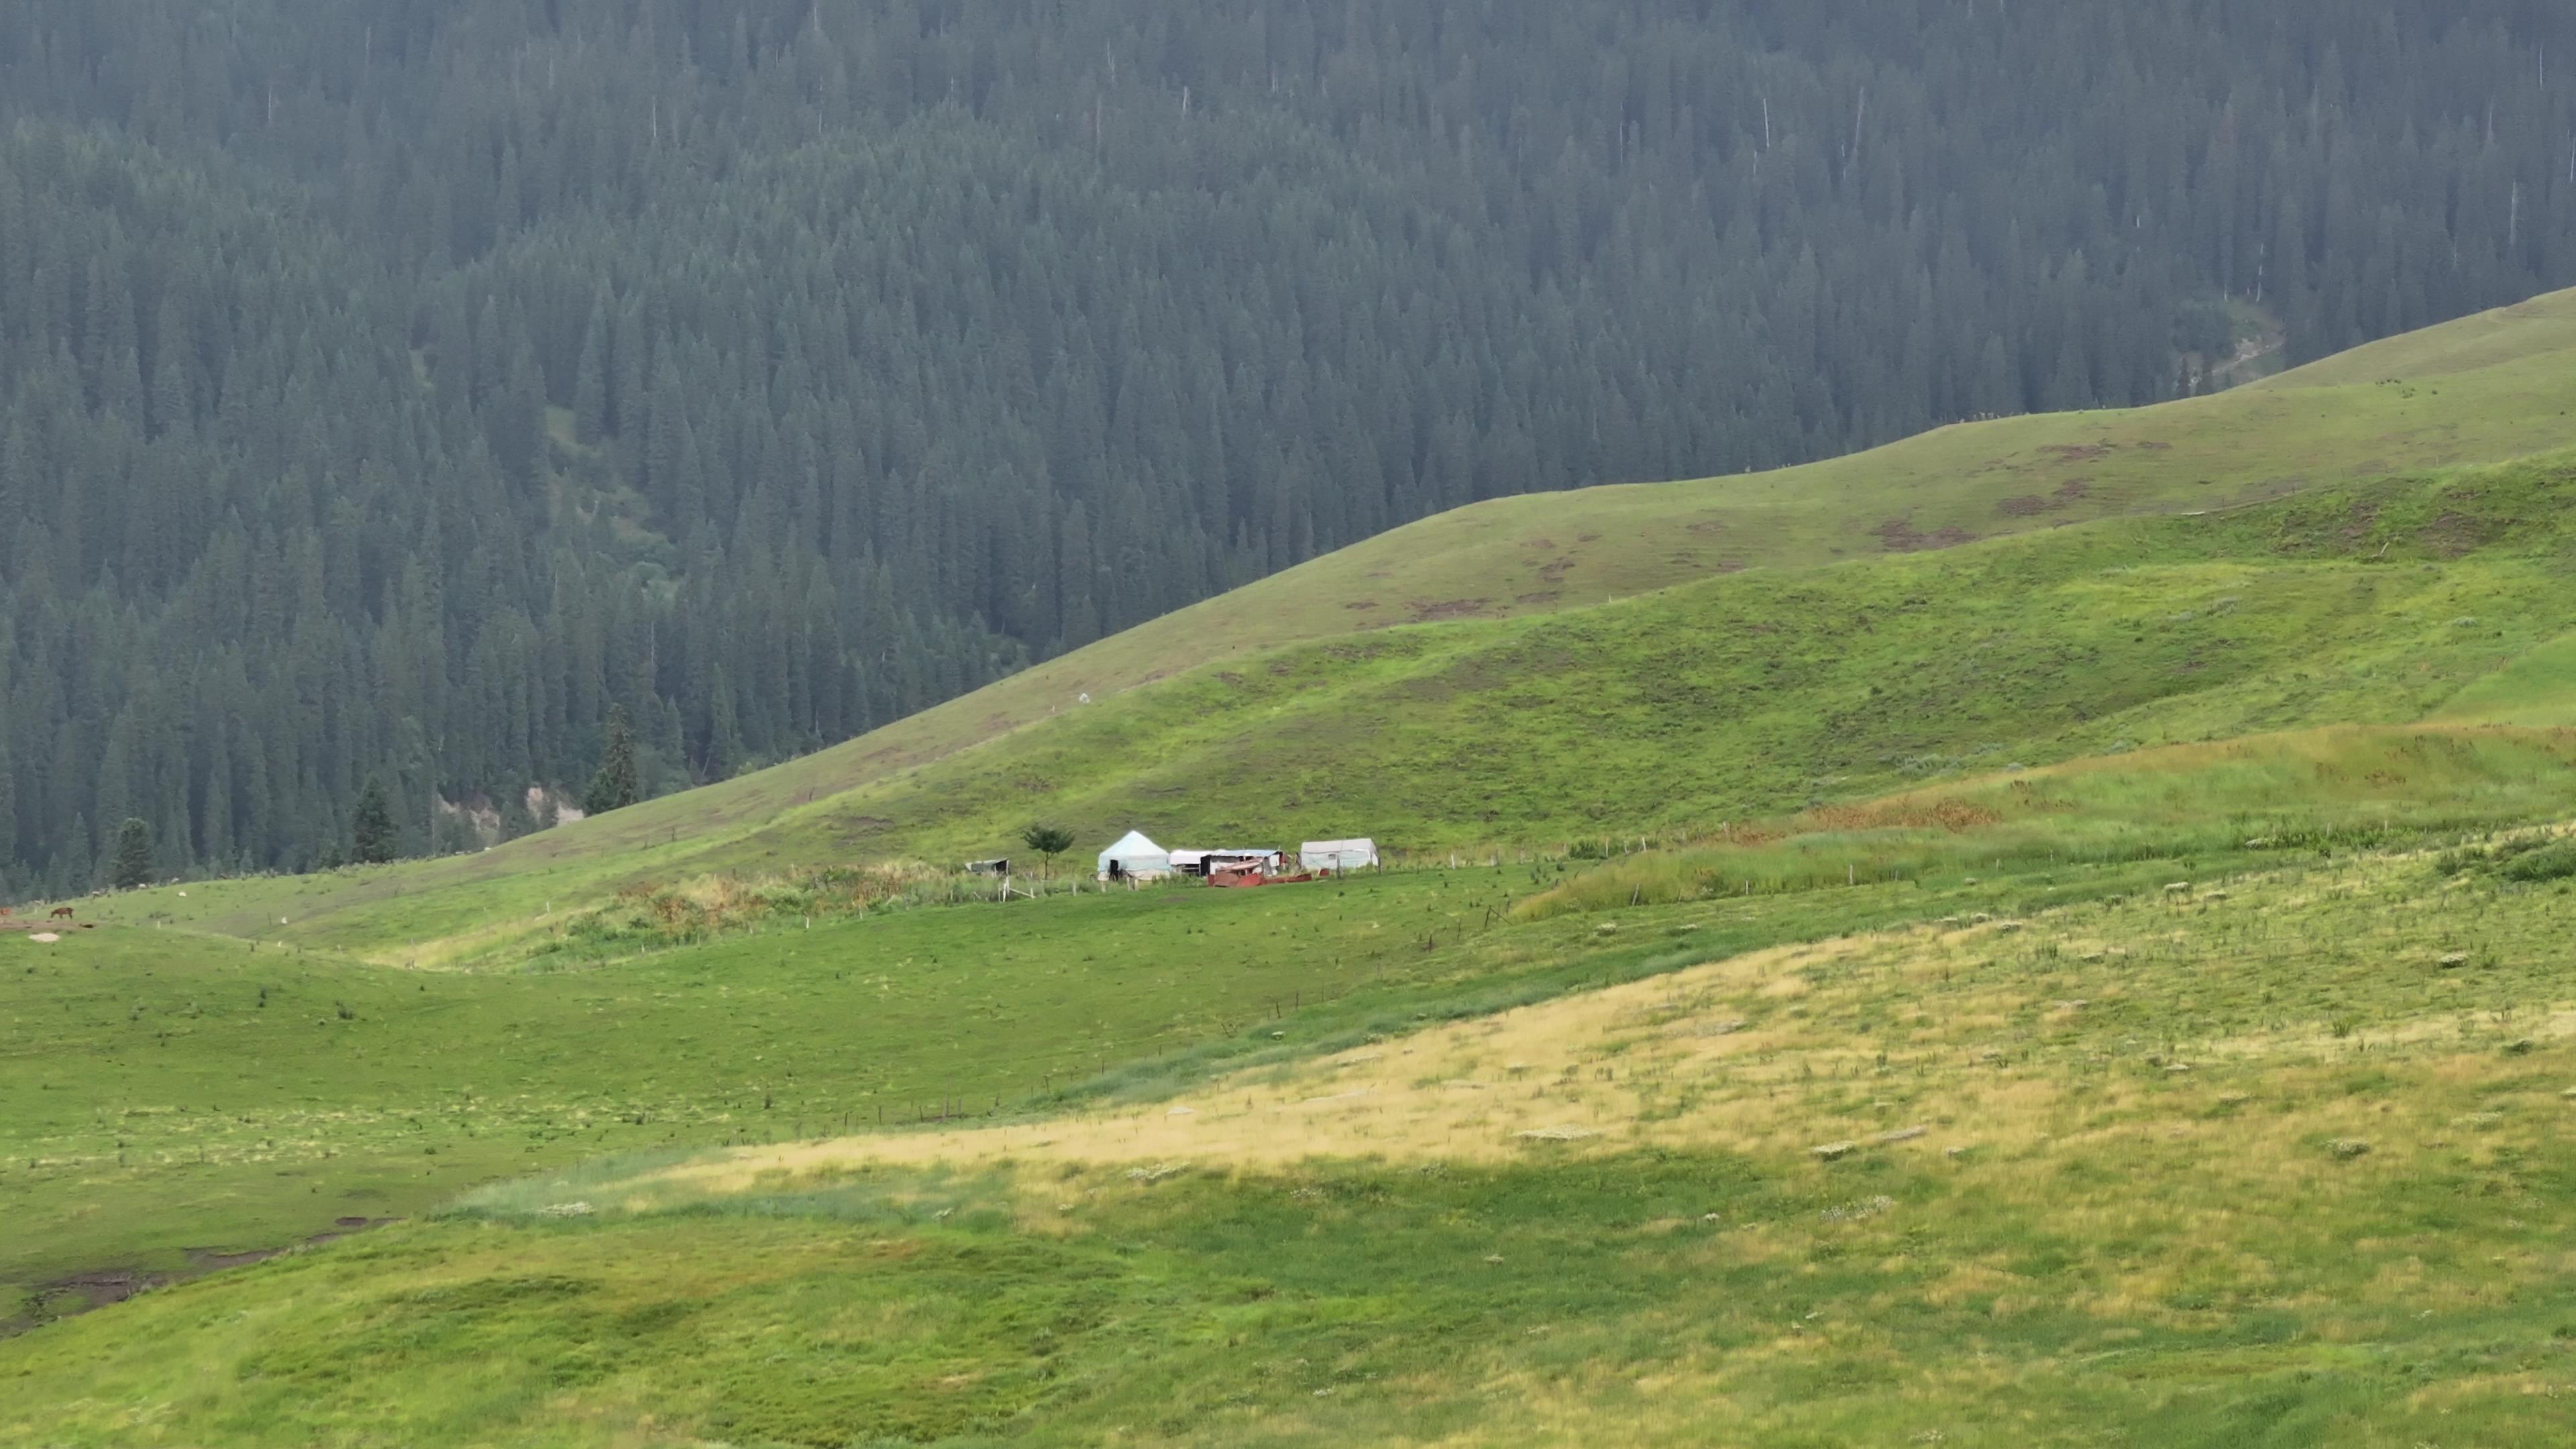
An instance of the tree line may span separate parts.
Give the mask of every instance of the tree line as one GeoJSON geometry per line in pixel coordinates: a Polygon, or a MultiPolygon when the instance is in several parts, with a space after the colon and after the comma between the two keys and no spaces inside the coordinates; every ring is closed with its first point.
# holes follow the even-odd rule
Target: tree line
{"type": "Polygon", "coordinates": [[[1536,489],[1774,467],[1985,414],[2156,401],[2202,388],[2245,338],[2277,327],[2294,361],[2575,281],[2576,107],[2548,63],[2576,34],[2566,8],[2508,0],[2147,0],[2014,7],[1997,0],[1145,0],[228,0],[188,7],[17,0],[0,22],[0,885],[60,892],[106,878],[140,819],[162,873],[302,867],[346,857],[372,780],[406,854],[537,827],[588,793],[622,708],[638,795],[714,778],[834,742],[1136,622],[1432,511],[1536,489]]]}

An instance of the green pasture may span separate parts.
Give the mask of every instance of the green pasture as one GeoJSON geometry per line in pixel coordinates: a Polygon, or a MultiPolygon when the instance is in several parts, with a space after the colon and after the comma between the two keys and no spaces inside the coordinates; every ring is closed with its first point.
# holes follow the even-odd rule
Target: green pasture
{"type": "Polygon", "coordinates": [[[570,949],[515,970],[421,971],[159,928],[107,926],[46,946],[0,935],[0,1209],[19,1229],[0,1242],[0,1285],[22,1301],[0,1316],[59,1313],[82,1298],[46,1288],[86,1272],[185,1273],[224,1253],[282,1247],[348,1218],[412,1216],[488,1180],[617,1152],[793,1138],[1151,1092],[1245,1060],[1287,1059],[1431,1020],[1477,1015],[1736,952],[1969,911],[2018,911],[2154,888],[2175,870],[2226,866],[2149,851],[2081,872],[2030,859],[1976,879],[1904,880],[1872,871],[1855,886],[1768,893],[1685,936],[1600,934],[1585,919],[1514,921],[1511,908],[1581,869],[1562,861],[1372,875],[1340,883],[1239,892],[1180,887],[837,917],[774,917],[711,941],[657,948],[620,937],[596,955],[570,949]]]}
{"type": "MultiPolygon", "coordinates": [[[[1159,1171],[1003,1157],[933,1169],[837,1168],[723,1193],[620,1206],[668,1151],[543,1172],[450,1212],[198,1281],[0,1343],[0,1445],[1310,1444],[1756,1444],[2555,1445],[2576,1380],[2576,1096],[2565,884],[2522,885],[2461,858],[2307,855],[2179,902],[2155,891],[2025,913],[2018,926],[1855,942],[1700,984],[1639,1030],[1589,1042],[1534,1086],[1492,1081],[1542,1111],[1703,1112],[1713,1135],[1691,1147],[1533,1144],[1511,1161],[1473,1165],[1405,1152],[1265,1172],[1186,1162],[1159,1171]],[[1714,1062],[1658,1056],[1713,1017],[1748,1018],[1758,1047],[1714,1062]],[[1802,1147],[1839,1138],[1865,1145],[1830,1161],[1802,1147]]],[[[1699,905],[1625,912],[1626,936],[1710,920],[1699,905]]]]}
{"type": "Polygon", "coordinates": [[[1778,824],[1682,847],[1634,852],[1519,901],[1514,912],[1524,918],[1658,902],[1816,889],[1840,882],[1910,881],[1937,888],[1981,875],[2150,860],[2190,861],[2205,868],[2246,869],[2283,856],[2403,845],[2530,822],[2576,817],[2576,729],[2427,726],[2345,726],[2074,760],[2058,767],[2001,773],[1811,812],[1778,824]]]}
{"type": "MultiPolygon", "coordinates": [[[[1013,1107],[1124,1065],[1233,1037],[1252,1042],[1360,1009],[1352,994],[1477,969],[1459,942],[1507,899],[1511,882],[1486,873],[1388,875],[1292,894],[1178,889],[915,911],[781,929],[619,959],[612,967],[480,974],[413,971],[181,932],[108,926],[48,945],[0,934],[0,1215],[0,1286],[22,1296],[48,1282],[94,1270],[184,1271],[208,1254],[283,1246],[346,1217],[409,1215],[493,1176],[639,1147],[775,1138],[1013,1107]]],[[[1580,947],[1540,970],[1579,969],[1580,947]]]]}

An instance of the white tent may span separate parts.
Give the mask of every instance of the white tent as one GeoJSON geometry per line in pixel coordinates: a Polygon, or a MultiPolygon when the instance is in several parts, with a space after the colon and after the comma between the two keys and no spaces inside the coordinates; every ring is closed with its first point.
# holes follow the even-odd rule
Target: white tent
{"type": "Polygon", "coordinates": [[[1376,867],[1380,862],[1372,839],[1365,838],[1305,842],[1300,849],[1300,865],[1302,869],[1338,872],[1376,867]]]}
{"type": "Polygon", "coordinates": [[[1171,867],[1181,874],[1202,875],[1217,871],[1252,866],[1267,870],[1277,870],[1283,859],[1282,851],[1261,848],[1218,849],[1173,848],[1169,853],[1171,867]]]}
{"type": "Polygon", "coordinates": [[[1112,879],[1114,866],[1116,875],[1147,878],[1169,875],[1173,869],[1170,854],[1139,831],[1131,831],[1098,856],[1098,874],[1101,879],[1112,879]]]}

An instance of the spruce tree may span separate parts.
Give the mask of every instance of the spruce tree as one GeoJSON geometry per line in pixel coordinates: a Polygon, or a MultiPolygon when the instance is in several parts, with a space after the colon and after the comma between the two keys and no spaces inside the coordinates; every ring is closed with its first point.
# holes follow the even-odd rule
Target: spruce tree
{"type": "Polygon", "coordinates": [[[642,794],[631,729],[623,704],[611,706],[606,727],[606,741],[601,765],[590,784],[583,801],[586,813],[598,814],[635,804],[642,794]]]}
{"type": "Polygon", "coordinates": [[[398,853],[398,832],[382,777],[370,775],[361,795],[352,820],[352,859],[359,864],[379,864],[393,861],[398,853]]]}
{"type": "Polygon", "coordinates": [[[113,866],[113,885],[120,890],[136,889],[150,884],[154,876],[153,842],[150,827],[143,819],[129,817],[119,828],[113,866]]]}
{"type": "Polygon", "coordinates": [[[4,870],[16,862],[16,854],[18,810],[16,805],[15,778],[5,731],[0,731],[0,870],[4,870]]]}

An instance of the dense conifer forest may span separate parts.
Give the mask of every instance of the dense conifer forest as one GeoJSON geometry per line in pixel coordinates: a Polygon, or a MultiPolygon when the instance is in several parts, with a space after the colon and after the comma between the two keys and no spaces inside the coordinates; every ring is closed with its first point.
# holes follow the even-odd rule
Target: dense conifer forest
{"type": "Polygon", "coordinates": [[[442,851],[541,824],[599,773],[610,709],[631,717],[638,788],[664,791],[840,740],[1028,663],[1401,522],[1483,497],[1787,464],[1982,414],[2148,402],[2219,384],[2242,344],[2294,361],[2576,280],[2575,16],[2535,0],[849,0],[212,0],[186,5],[10,0],[0,25],[0,888],[64,893],[114,879],[140,819],[161,873],[312,867],[365,850],[442,851]]]}

